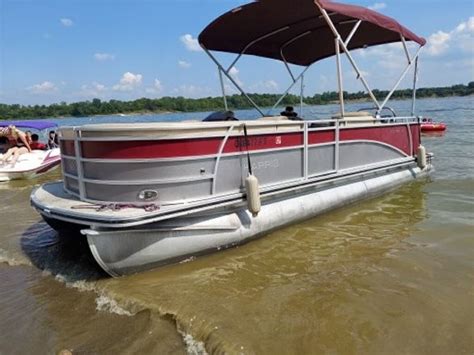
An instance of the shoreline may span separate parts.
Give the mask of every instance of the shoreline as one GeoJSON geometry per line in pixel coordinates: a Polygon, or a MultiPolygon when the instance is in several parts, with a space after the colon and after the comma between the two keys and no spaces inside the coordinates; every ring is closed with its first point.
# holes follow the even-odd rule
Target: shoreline
{"type": "MultiPolygon", "coordinates": [[[[178,110],[173,111],[169,110],[146,111],[140,110],[141,111],[119,112],[107,114],[99,113],[101,114],[79,115],[59,115],[40,117],[24,117],[18,116],[18,118],[2,118],[0,115],[0,121],[31,120],[56,119],[72,119],[82,117],[98,118],[102,117],[119,116],[119,117],[156,115],[179,114],[203,112],[224,111],[223,107],[218,108],[211,108],[205,109],[184,111],[178,110]]],[[[451,98],[473,97],[473,93],[468,95],[450,95],[444,96],[436,95],[417,97],[416,100],[451,98]]],[[[368,98],[358,98],[356,99],[345,99],[344,103],[374,103],[368,98]]],[[[304,106],[314,106],[335,105],[339,104],[339,100],[332,100],[322,103],[316,103],[304,104],[304,106]]],[[[243,110],[249,110],[254,107],[249,106],[247,107],[241,107],[233,109],[234,111],[243,110]]],[[[392,101],[403,101],[412,100],[410,96],[405,98],[396,98],[392,101]]],[[[282,103],[281,107],[288,105],[282,103]]],[[[299,103],[292,106],[299,106],[299,103]]],[[[0,104],[1,106],[6,104],[0,104]]]]}
{"type": "MultiPolygon", "coordinates": [[[[64,116],[48,117],[52,118],[71,119],[81,117],[103,117],[118,116],[122,117],[133,116],[159,115],[172,114],[199,113],[198,112],[214,111],[212,110],[198,110],[194,111],[148,111],[144,112],[142,111],[123,113],[105,114],[101,114],[85,116],[64,116]]],[[[416,99],[417,101],[421,100],[430,99],[455,98],[460,98],[465,97],[474,96],[474,94],[462,96],[461,95],[443,96],[432,96],[420,97],[416,99]]],[[[365,99],[352,99],[344,100],[345,103],[362,103],[366,102],[371,103],[373,102],[369,98],[365,99]]],[[[317,104],[308,104],[302,103],[306,106],[316,106],[335,105],[339,104],[339,101],[330,101],[325,103],[317,104]]],[[[398,98],[393,101],[406,101],[411,100],[411,98],[398,98]]],[[[244,108],[238,108],[233,111],[245,110],[249,110],[254,107],[246,107],[244,108]]],[[[216,111],[224,111],[224,108],[213,110],[216,111]]],[[[283,103],[281,107],[284,107],[283,103]]],[[[295,107],[300,105],[294,105],[295,107]]]]}

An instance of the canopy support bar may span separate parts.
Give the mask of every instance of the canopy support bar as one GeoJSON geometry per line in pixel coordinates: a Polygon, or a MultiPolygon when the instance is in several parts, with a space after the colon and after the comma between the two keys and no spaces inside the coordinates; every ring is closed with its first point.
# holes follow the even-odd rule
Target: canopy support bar
{"type": "MultiPolygon", "coordinates": [[[[415,106],[417,73],[419,53],[426,41],[408,32],[402,27],[398,30],[394,30],[387,25],[379,23],[362,10],[362,15],[354,10],[354,16],[347,15],[350,19],[345,21],[333,22],[332,15],[339,14],[335,12],[328,12],[325,7],[331,8],[315,0],[315,5],[319,8],[320,14],[317,18],[324,20],[334,36],[335,51],[337,64],[337,71],[340,107],[342,118],[345,113],[341,52],[344,52],[353,69],[375,105],[376,116],[380,117],[381,112],[412,66],[415,60],[415,67],[413,83],[413,98],[412,111],[414,114],[415,106]],[[398,32],[404,49],[408,64],[391,91],[388,94],[382,103],[378,101],[348,48],[351,41],[364,21],[372,25],[390,29],[394,32],[398,32]],[[406,42],[405,35],[410,40],[417,42],[420,46],[412,58],[406,42]],[[355,24],[352,28],[342,27],[343,32],[350,30],[349,34],[343,39],[336,26],[346,25],[355,24]]],[[[202,48],[217,66],[219,71],[219,77],[225,106],[227,111],[228,106],[222,72],[236,88],[257,110],[264,117],[263,111],[240,86],[237,79],[231,73],[236,64],[249,49],[257,43],[270,37],[290,29],[311,19],[312,18],[305,17],[277,29],[266,28],[268,32],[255,39],[248,38],[242,44],[243,48],[240,52],[229,50],[237,55],[226,70],[223,66],[204,44],[200,43],[202,48]]],[[[306,31],[295,35],[295,37],[288,39],[279,49],[280,59],[277,54],[278,49],[273,47],[270,54],[257,48],[255,51],[256,55],[267,56],[282,60],[292,81],[288,88],[269,111],[274,110],[289,93],[300,79],[300,115],[303,109],[304,75],[314,62],[308,64],[298,76],[293,71],[289,64],[294,62],[288,61],[284,53],[287,46],[293,43],[302,37],[312,33],[316,28],[310,29],[306,26],[306,31]]],[[[374,39],[373,43],[369,41],[368,45],[381,44],[374,39]]],[[[354,47],[358,49],[361,45],[359,40],[354,47]]],[[[384,43],[396,40],[388,38],[384,43]]],[[[390,24],[391,19],[382,19],[390,24]]],[[[319,20],[317,29],[321,28],[319,20]]],[[[217,40],[220,34],[216,33],[217,40]]],[[[306,46],[306,41],[301,44],[306,46]]],[[[365,30],[362,36],[366,35],[365,30]]],[[[376,13],[372,14],[377,17],[376,13]]]]}
{"type": "Polygon", "coordinates": [[[297,81],[296,80],[286,60],[282,54],[283,61],[288,72],[293,82],[297,81]]]}
{"type": "Polygon", "coordinates": [[[411,112],[412,116],[415,116],[415,111],[416,93],[416,86],[418,78],[418,57],[416,57],[415,61],[414,74],[413,83],[412,104],[412,108],[411,112]]]}
{"type": "Polygon", "coordinates": [[[248,48],[249,48],[256,43],[264,39],[272,36],[273,35],[278,33],[289,29],[289,26],[286,26],[266,34],[254,40],[247,44],[244,48],[238,55],[234,61],[231,64],[226,71],[228,74],[232,68],[238,61],[241,57],[243,55],[244,55],[248,48]]]}
{"type": "Polygon", "coordinates": [[[222,70],[218,67],[219,78],[220,80],[221,89],[223,97],[224,102],[225,110],[228,111],[228,107],[227,100],[226,96],[224,83],[222,74],[222,70]]]}
{"type": "Polygon", "coordinates": [[[280,55],[291,77],[294,83],[296,81],[294,76],[289,66],[285,56],[283,52],[286,47],[297,40],[311,33],[311,31],[307,31],[291,39],[282,45],[280,49],[280,55]]]}
{"type": "Polygon", "coordinates": [[[417,51],[415,55],[409,61],[409,63],[405,69],[400,76],[398,80],[394,86],[385,99],[379,107],[377,114],[379,114],[382,109],[386,104],[396,89],[397,89],[401,82],[404,78],[411,67],[414,61],[417,59],[422,47],[420,46],[417,51]]]}
{"type": "Polygon", "coordinates": [[[380,105],[378,101],[369,86],[367,81],[365,79],[354,60],[351,55],[349,51],[340,37],[339,38],[338,40],[344,52],[348,58],[353,68],[356,72],[357,73],[357,77],[362,83],[365,88],[368,92],[369,95],[374,102],[377,107],[380,108],[380,105]]]}
{"type": "Polygon", "coordinates": [[[222,66],[215,57],[211,54],[209,50],[202,45],[201,46],[203,49],[215,64],[216,64],[220,71],[222,71],[226,76],[240,92],[243,96],[244,95],[247,99],[263,117],[264,115],[263,111],[260,108],[245,92],[232,77],[222,66]]]}
{"type": "Polygon", "coordinates": [[[405,53],[407,58],[408,64],[411,64],[410,53],[409,53],[407,45],[405,39],[403,35],[400,35],[401,39],[405,53]]]}
{"type": "Polygon", "coordinates": [[[303,117],[303,103],[304,87],[304,75],[302,75],[301,78],[301,82],[300,99],[300,116],[298,117],[303,117]]]}
{"type": "Polygon", "coordinates": [[[339,37],[335,39],[336,60],[337,64],[338,89],[339,87],[339,97],[341,114],[341,118],[343,118],[345,114],[344,102],[343,87],[342,68],[341,63],[340,46],[339,41],[339,37]]]}
{"type": "Polygon", "coordinates": [[[307,66],[293,82],[288,88],[274,105],[268,113],[275,109],[280,103],[288,94],[289,92],[299,80],[303,77],[305,73],[311,66],[310,64],[309,66],[307,66]]]}
{"type": "MultiPolygon", "coordinates": [[[[260,108],[245,92],[232,77],[230,74],[230,70],[234,67],[239,60],[251,46],[260,41],[282,31],[289,29],[289,25],[266,34],[248,43],[242,51],[237,56],[228,68],[226,70],[202,43],[201,46],[205,52],[211,59],[217,65],[221,82],[221,89],[223,94],[226,110],[228,110],[224,84],[222,77],[222,72],[232,83],[247,99],[262,116],[264,116],[263,112],[260,108]]],[[[293,73],[286,60],[283,54],[284,48],[298,39],[312,32],[308,31],[295,37],[283,44],[280,50],[281,56],[292,80],[292,83],[282,96],[279,99],[268,113],[277,107],[297,82],[301,80],[301,94],[303,94],[303,86],[304,88],[303,79],[304,75],[311,65],[308,66],[295,78],[293,73]]],[[[301,96],[300,100],[301,111],[302,109],[303,97],[301,96]]]]}
{"type": "Polygon", "coordinates": [[[346,48],[347,47],[353,36],[356,32],[362,22],[361,20],[357,21],[350,33],[346,39],[344,44],[345,44],[346,48]]]}
{"type": "Polygon", "coordinates": [[[379,103],[361,72],[357,66],[355,62],[347,48],[344,42],[341,38],[336,28],[328,14],[325,9],[323,9],[316,1],[315,3],[319,8],[327,23],[334,35],[337,40],[339,41],[340,45],[357,74],[358,79],[360,79],[365,88],[368,92],[371,98],[377,107],[378,111],[381,108],[379,103]]]}

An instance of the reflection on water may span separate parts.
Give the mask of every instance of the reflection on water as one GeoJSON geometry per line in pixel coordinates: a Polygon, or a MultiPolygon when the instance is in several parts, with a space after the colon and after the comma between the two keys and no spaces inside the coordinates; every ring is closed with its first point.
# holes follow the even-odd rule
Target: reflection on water
{"type": "Polygon", "coordinates": [[[421,133],[422,137],[442,137],[444,136],[446,132],[444,131],[434,131],[430,132],[423,132],[421,133]]]}
{"type": "MultiPolygon", "coordinates": [[[[58,172],[30,181],[15,181],[0,185],[2,232],[0,242],[0,353],[55,353],[62,349],[70,349],[77,353],[202,353],[205,349],[209,352],[246,353],[275,353],[462,354],[474,354],[474,257],[474,184],[472,98],[419,101],[420,109],[431,110],[429,117],[448,123],[448,129],[442,137],[423,136],[423,142],[435,155],[436,171],[431,180],[417,181],[379,198],[359,203],[277,231],[243,246],[148,272],[117,279],[106,278],[90,257],[83,237],[79,235],[56,235],[29,206],[28,198],[33,185],[60,178],[58,172]],[[444,111],[451,106],[451,117],[444,111]]],[[[331,110],[330,106],[309,108],[322,115],[331,110]]]]}

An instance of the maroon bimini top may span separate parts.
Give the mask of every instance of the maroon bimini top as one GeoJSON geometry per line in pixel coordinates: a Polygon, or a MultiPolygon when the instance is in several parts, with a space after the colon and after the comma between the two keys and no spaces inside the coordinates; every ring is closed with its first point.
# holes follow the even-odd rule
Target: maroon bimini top
{"type": "Polygon", "coordinates": [[[364,7],[337,3],[327,0],[259,0],[234,9],[220,16],[205,28],[199,36],[199,42],[205,49],[233,53],[243,53],[280,60],[286,59],[288,63],[305,66],[309,65],[319,60],[335,55],[335,37],[322,14],[320,8],[327,11],[342,39],[345,40],[358,20],[363,20],[349,44],[348,50],[401,41],[401,35],[408,41],[413,41],[422,46],[426,43],[425,39],[418,36],[391,18],[364,7]]]}

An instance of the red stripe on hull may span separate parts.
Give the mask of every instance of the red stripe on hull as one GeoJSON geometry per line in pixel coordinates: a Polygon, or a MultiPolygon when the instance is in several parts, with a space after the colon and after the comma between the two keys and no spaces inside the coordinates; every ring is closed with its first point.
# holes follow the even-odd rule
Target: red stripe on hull
{"type": "MultiPolygon", "coordinates": [[[[218,154],[223,137],[209,137],[205,138],[177,139],[148,141],[87,141],[81,143],[82,157],[92,159],[152,159],[157,158],[192,157],[218,154]]],[[[246,137],[229,137],[222,153],[231,153],[260,150],[269,150],[288,147],[294,147],[304,145],[303,132],[294,133],[254,135],[246,137]]],[[[407,127],[403,125],[395,126],[340,129],[340,141],[367,140],[375,141],[393,146],[411,156],[407,127]]],[[[335,130],[309,132],[308,141],[310,145],[317,144],[330,143],[335,140],[335,130]]],[[[414,150],[419,146],[419,125],[411,125],[414,150]]],[[[62,141],[62,153],[74,156],[74,151],[70,152],[74,146],[73,141],[62,141]]]]}
{"type": "Polygon", "coordinates": [[[335,141],[335,132],[336,131],[333,130],[329,131],[323,131],[309,132],[308,139],[308,141],[310,145],[314,144],[318,144],[329,143],[335,141]]]}
{"type": "Polygon", "coordinates": [[[35,173],[36,175],[44,173],[50,170],[59,165],[61,161],[59,160],[57,161],[52,163],[46,166],[39,170],[35,173]]]}
{"type": "Polygon", "coordinates": [[[114,141],[92,142],[82,142],[82,157],[87,158],[116,159],[132,159],[167,158],[176,157],[205,155],[217,153],[221,142],[222,138],[216,137],[217,138],[186,139],[149,141],[124,141],[120,142],[114,141]]]}
{"type": "MultiPolygon", "coordinates": [[[[153,141],[93,142],[82,142],[82,153],[84,158],[117,159],[140,159],[163,158],[208,155],[214,155],[218,153],[222,141],[222,137],[212,137],[208,138],[164,140],[153,141]]],[[[225,145],[223,153],[232,153],[246,151],[261,150],[295,146],[303,144],[303,135],[300,133],[288,133],[277,135],[272,134],[264,135],[251,135],[247,139],[243,136],[239,137],[230,137],[225,145]]]]}
{"type": "Polygon", "coordinates": [[[366,127],[362,128],[345,129],[340,131],[340,141],[359,140],[369,140],[384,143],[396,147],[408,155],[411,155],[410,149],[410,145],[407,126],[403,125],[396,125],[398,126],[378,127],[370,128],[366,127]]]}
{"type": "Polygon", "coordinates": [[[61,140],[60,143],[60,147],[61,153],[67,155],[71,156],[75,156],[75,150],[74,141],[70,140],[61,140]]]}

